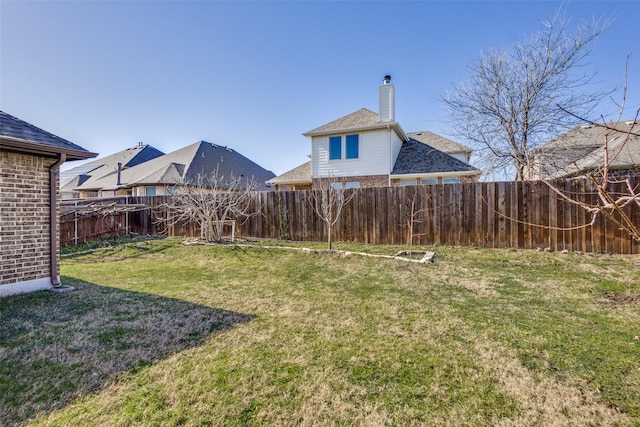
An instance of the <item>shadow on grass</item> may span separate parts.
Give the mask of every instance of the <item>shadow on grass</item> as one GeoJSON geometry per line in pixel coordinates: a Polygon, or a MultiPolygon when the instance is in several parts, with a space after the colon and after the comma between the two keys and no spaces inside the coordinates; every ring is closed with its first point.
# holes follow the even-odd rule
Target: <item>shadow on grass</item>
{"type": "Polygon", "coordinates": [[[77,397],[97,391],[107,386],[123,374],[132,372],[184,350],[200,345],[212,335],[234,328],[238,324],[252,320],[253,316],[204,306],[165,297],[99,286],[65,277],[64,283],[76,287],[76,291],[61,294],[45,291],[0,299],[0,425],[19,425],[40,414],[48,413],[66,405],[77,397]]]}
{"type": "MultiPolygon", "coordinates": [[[[172,246],[173,243],[164,239],[146,239],[124,238],[110,241],[94,242],[76,247],[66,247],[61,250],[61,256],[64,258],[75,258],[89,255],[104,254],[109,254],[111,261],[118,261],[128,259],[134,259],[139,257],[163,252],[172,246]]],[[[99,257],[94,257],[93,263],[99,263],[104,261],[99,257]]],[[[83,257],[83,262],[92,262],[87,259],[83,257]]]]}

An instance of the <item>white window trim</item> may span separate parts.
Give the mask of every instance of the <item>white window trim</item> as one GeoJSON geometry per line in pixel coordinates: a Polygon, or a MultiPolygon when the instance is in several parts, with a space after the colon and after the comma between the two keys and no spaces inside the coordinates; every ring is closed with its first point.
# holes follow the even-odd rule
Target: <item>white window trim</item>
{"type": "Polygon", "coordinates": [[[327,137],[327,156],[328,162],[354,162],[358,161],[362,159],[362,154],[361,133],[357,132],[358,133],[348,133],[337,135],[331,135],[327,137]],[[346,136],[358,135],[358,157],[350,158],[346,158],[346,136]],[[336,137],[340,137],[340,149],[341,157],[338,159],[331,159],[331,139],[336,137]]]}

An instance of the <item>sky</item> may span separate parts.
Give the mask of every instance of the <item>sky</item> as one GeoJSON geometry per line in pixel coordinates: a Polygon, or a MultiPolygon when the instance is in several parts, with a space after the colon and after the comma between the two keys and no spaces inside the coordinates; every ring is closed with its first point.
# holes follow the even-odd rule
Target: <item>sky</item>
{"type": "MultiPolygon", "coordinates": [[[[620,89],[612,97],[621,99],[626,60],[629,54],[627,107],[630,115],[640,106],[640,1],[419,1],[397,2],[371,1],[258,1],[18,1],[0,0],[0,110],[5,112],[104,156],[145,142],[166,153],[202,140],[231,148],[278,175],[307,161],[311,146],[303,133],[362,108],[378,111],[378,87],[384,75],[391,75],[396,91],[396,119],[406,132],[431,131],[449,137],[453,124],[441,98],[466,76],[467,68],[483,50],[505,47],[542,29],[542,23],[563,7],[571,25],[585,20],[613,18],[613,23],[596,42],[584,68],[597,73],[592,88],[602,90],[620,89]]],[[[616,110],[612,102],[602,109],[608,114],[616,110]]],[[[78,166],[82,162],[67,162],[62,169],[78,166]]]]}

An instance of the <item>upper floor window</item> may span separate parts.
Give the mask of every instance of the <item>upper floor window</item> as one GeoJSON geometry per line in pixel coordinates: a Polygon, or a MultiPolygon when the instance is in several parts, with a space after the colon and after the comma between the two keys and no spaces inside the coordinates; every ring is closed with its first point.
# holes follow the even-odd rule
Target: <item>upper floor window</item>
{"type": "Polygon", "coordinates": [[[329,160],[338,160],[342,158],[342,137],[340,136],[329,137],[329,160]]]}
{"type": "Polygon", "coordinates": [[[346,182],[345,185],[345,189],[355,189],[360,188],[360,183],[357,181],[354,181],[350,182],[346,182]]]}
{"type": "Polygon", "coordinates": [[[351,159],[355,159],[359,158],[359,134],[354,134],[344,136],[344,152],[343,149],[343,136],[335,136],[329,137],[329,160],[351,159]]]}
{"type": "Polygon", "coordinates": [[[345,158],[348,159],[355,159],[359,157],[359,135],[355,134],[356,135],[346,135],[345,139],[346,143],[345,158]]]}
{"type": "Polygon", "coordinates": [[[432,178],[428,179],[421,179],[421,184],[424,185],[431,185],[438,184],[438,179],[436,178],[432,178]]]}
{"type": "Polygon", "coordinates": [[[405,179],[401,180],[401,185],[403,186],[407,186],[416,185],[417,183],[416,179],[405,179]]]}
{"type": "Polygon", "coordinates": [[[456,177],[457,178],[443,178],[442,182],[444,183],[442,184],[451,184],[460,183],[460,178],[456,177]]]}
{"type": "Polygon", "coordinates": [[[146,187],[145,190],[145,196],[155,196],[156,194],[156,187],[146,187]]]}

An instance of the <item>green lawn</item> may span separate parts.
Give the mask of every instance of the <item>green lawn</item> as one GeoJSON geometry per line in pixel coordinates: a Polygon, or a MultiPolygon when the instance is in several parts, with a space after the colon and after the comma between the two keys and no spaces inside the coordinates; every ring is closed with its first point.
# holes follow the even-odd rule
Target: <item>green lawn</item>
{"type": "MultiPolygon", "coordinates": [[[[78,289],[69,293],[42,292],[0,299],[0,425],[111,426],[142,425],[156,426],[393,425],[640,425],[640,257],[430,247],[437,255],[433,263],[417,264],[379,258],[232,246],[184,246],[174,239],[118,243],[110,249],[63,258],[63,282],[78,289]]],[[[337,248],[393,254],[398,248],[369,248],[336,244],[337,248]]]]}

